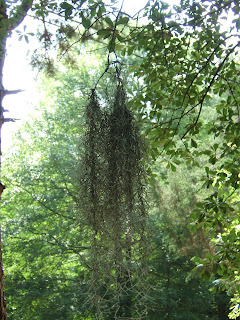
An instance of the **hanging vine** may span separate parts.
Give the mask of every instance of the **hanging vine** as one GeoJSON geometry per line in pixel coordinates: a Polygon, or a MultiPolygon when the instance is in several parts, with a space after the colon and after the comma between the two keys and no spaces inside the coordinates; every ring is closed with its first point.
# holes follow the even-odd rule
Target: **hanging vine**
{"type": "Polygon", "coordinates": [[[142,160],[144,153],[144,144],[140,137],[132,112],[128,109],[126,93],[122,84],[117,84],[114,100],[110,106],[101,107],[95,90],[92,91],[86,111],[86,122],[85,135],[83,141],[83,154],[81,162],[80,192],[80,209],[92,234],[91,239],[91,251],[88,258],[88,262],[92,269],[89,294],[96,319],[107,319],[110,313],[112,319],[142,319],[142,315],[145,311],[145,301],[147,290],[146,285],[147,271],[146,263],[147,259],[146,219],[145,200],[145,176],[142,160]]]}

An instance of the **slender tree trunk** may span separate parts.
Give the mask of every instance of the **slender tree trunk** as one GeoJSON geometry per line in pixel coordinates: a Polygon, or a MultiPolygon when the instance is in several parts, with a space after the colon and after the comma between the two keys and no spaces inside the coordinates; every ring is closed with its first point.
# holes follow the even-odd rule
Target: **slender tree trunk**
{"type": "MultiPolygon", "coordinates": [[[[167,278],[166,285],[167,295],[165,309],[165,314],[164,319],[169,319],[170,317],[171,309],[170,311],[169,302],[169,292],[171,284],[171,267],[170,262],[167,257],[167,271],[166,269],[167,274],[167,278]]],[[[168,251],[167,249],[167,253],[168,255],[168,251]]]]}
{"type": "MultiPolygon", "coordinates": [[[[2,33],[0,39],[0,93],[0,178],[1,176],[1,170],[2,154],[1,133],[2,126],[4,122],[4,116],[3,111],[4,113],[3,104],[4,93],[3,80],[3,70],[5,58],[6,50],[6,48],[7,30],[1,31],[2,33]]],[[[3,268],[2,251],[1,229],[1,221],[0,223],[0,320],[5,320],[7,319],[6,308],[6,304],[4,290],[4,272],[3,268]]],[[[0,14],[2,18],[0,23],[2,23],[2,20],[6,18],[6,9],[5,5],[1,2],[0,14]]]]}
{"type": "MultiPolygon", "coordinates": [[[[33,0],[25,0],[19,1],[19,4],[15,8],[15,10],[12,16],[8,17],[7,12],[7,4],[5,0],[0,0],[0,178],[1,176],[2,147],[1,140],[1,131],[3,123],[12,119],[5,119],[4,117],[3,100],[5,95],[19,92],[19,90],[9,91],[5,90],[3,86],[3,72],[4,64],[6,53],[6,45],[7,39],[11,31],[15,29],[24,19],[28,11],[32,7],[33,0]]],[[[0,320],[7,320],[6,305],[5,297],[4,292],[4,275],[3,266],[2,251],[1,228],[1,220],[0,223],[0,320]]],[[[0,197],[3,190],[4,186],[0,183],[1,190],[0,197]]]]}
{"type": "Polygon", "coordinates": [[[0,227],[0,319],[2,320],[6,320],[7,318],[6,308],[6,304],[4,292],[4,275],[3,266],[2,253],[2,249],[1,232],[1,225],[0,227]]]}

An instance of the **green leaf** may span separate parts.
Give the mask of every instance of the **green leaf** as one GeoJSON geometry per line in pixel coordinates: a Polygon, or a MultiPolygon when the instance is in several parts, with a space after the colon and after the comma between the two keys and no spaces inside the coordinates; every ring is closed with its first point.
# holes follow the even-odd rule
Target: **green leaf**
{"type": "Polygon", "coordinates": [[[172,162],[171,164],[171,170],[174,172],[176,172],[176,167],[172,162]]]}
{"type": "Polygon", "coordinates": [[[115,39],[114,38],[112,39],[111,40],[108,45],[108,48],[109,52],[114,52],[115,50],[115,39]]]}
{"type": "Polygon", "coordinates": [[[109,17],[107,17],[103,20],[105,20],[107,24],[111,27],[115,26],[114,25],[112,21],[109,17]]]}
{"type": "Polygon", "coordinates": [[[72,5],[66,2],[62,2],[60,5],[61,8],[67,10],[71,9],[74,7],[72,5]]]}
{"type": "Polygon", "coordinates": [[[121,42],[125,41],[124,40],[124,38],[120,35],[118,31],[116,31],[115,34],[116,38],[121,42]]]}
{"type": "Polygon", "coordinates": [[[217,161],[217,158],[215,156],[211,156],[209,160],[210,163],[214,165],[217,161]]]}
{"type": "Polygon", "coordinates": [[[128,17],[121,17],[123,18],[119,18],[117,22],[117,25],[122,25],[120,24],[125,25],[128,23],[129,19],[128,17]]]}
{"type": "Polygon", "coordinates": [[[192,262],[193,260],[194,262],[199,264],[203,262],[202,261],[200,258],[201,257],[195,256],[192,258],[192,262]]]}
{"type": "Polygon", "coordinates": [[[103,36],[104,37],[108,35],[109,37],[112,33],[112,29],[103,29],[105,30],[100,30],[96,33],[100,36],[103,36]]]}
{"type": "Polygon", "coordinates": [[[135,46],[129,46],[127,50],[128,55],[130,56],[133,52],[135,50],[135,46]]]}
{"type": "Polygon", "coordinates": [[[90,19],[86,18],[83,16],[82,19],[82,25],[87,29],[89,29],[91,25],[91,23],[90,19]]]}
{"type": "Polygon", "coordinates": [[[236,27],[238,31],[240,28],[240,18],[239,18],[237,19],[236,20],[236,27]]]}
{"type": "Polygon", "coordinates": [[[210,279],[211,277],[211,276],[210,272],[206,269],[205,269],[200,273],[202,274],[200,274],[202,279],[206,281],[210,279]]]}
{"type": "Polygon", "coordinates": [[[195,148],[199,147],[198,146],[195,140],[191,139],[191,146],[195,148]]]}
{"type": "Polygon", "coordinates": [[[102,17],[103,15],[106,11],[106,9],[104,5],[100,5],[98,9],[97,15],[98,17],[102,17]]]}

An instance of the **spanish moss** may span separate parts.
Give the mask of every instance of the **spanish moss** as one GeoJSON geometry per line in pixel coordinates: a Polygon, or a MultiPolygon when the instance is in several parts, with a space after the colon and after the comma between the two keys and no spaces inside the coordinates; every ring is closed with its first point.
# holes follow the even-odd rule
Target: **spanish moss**
{"type": "Polygon", "coordinates": [[[86,223],[91,231],[91,250],[88,260],[91,271],[91,276],[89,294],[91,306],[95,311],[96,319],[119,319],[123,318],[134,319],[143,319],[145,310],[147,267],[146,213],[145,206],[145,176],[143,163],[144,149],[144,144],[141,138],[132,113],[128,107],[126,94],[122,85],[118,85],[112,105],[102,108],[98,102],[98,98],[94,90],[91,95],[86,110],[86,124],[81,165],[80,190],[80,204],[81,214],[86,218],[86,223]]]}

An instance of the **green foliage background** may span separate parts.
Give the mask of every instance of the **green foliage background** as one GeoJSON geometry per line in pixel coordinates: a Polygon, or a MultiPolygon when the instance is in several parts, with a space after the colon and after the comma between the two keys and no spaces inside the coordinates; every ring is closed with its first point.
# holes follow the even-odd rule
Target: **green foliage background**
{"type": "MultiPolygon", "coordinates": [[[[33,65],[56,76],[43,80],[43,87],[47,94],[41,104],[37,116],[27,123],[16,136],[15,145],[8,159],[4,159],[3,178],[8,187],[1,205],[6,276],[6,292],[8,299],[9,318],[28,319],[94,319],[95,315],[88,302],[90,269],[87,262],[90,253],[89,228],[81,221],[79,193],[78,164],[79,154],[83,151],[79,145],[83,131],[83,110],[90,88],[98,87],[101,102],[112,99],[112,83],[119,74],[119,70],[128,75],[127,87],[130,109],[136,114],[136,121],[147,144],[145,164],[148,173],[149,215],[148,226],[151,232],[149,242],[151,249],[149,263],[151,288],[147,304],[149,319],[226,319],[229,300],[225,293],[232,297],[230,307],[230,318],[235,319],[240,315],[239,256],[239,96],[239,22],[240,4],[238,0],[228,1],[182,0],[179,5],[171,6],[161,1],[149,1],[144,8],[132,16],[123,11],[114,1],[108,2],[91,0],[87,1],[34,1],[2,2],[0,22],[3,31],[1,40],[1,69],[4,61],[6,40],[10,33],[21,21],[30,8],[37,18],[43,22],[39,38],[44,54],[33,54],[33,65]],[[83,47],[77,45],[91,39],[99,44],[91,46],[91,51],[96,50],[103,54],[105,60],[96,56],[94,65],[89,64],[89,54],[80,62],[78,57],[83,47]],[[65,56],[65,68],[63,72],[54,67],[50,48],[57,43],[59,55],[65,56]],[[6,10],[15,20],[14,28],[10,26],[6,10]],[[46,24],[54,25],[51,33],[46,24]],[[58,14],[58,20],[52,18],[52,13],[58,14]],[[200,282],[199,275],[207,282],[200,282]]],[[[111,313],[106,312],[105,319],[111,319],[111,313]]]]}
{"type": "MultiPolygon", "coordinates": [[[[83,218],[79,212],[79,164],[79,142],[83,133],[83,122],[84,108],[88,94],[87,88],[91,87],[94,80],[90,73],[84,56],[80,62],[80,72],[75,70],[59,72],[56,78],[44,78],[41,89],[46,93],[36,115],[26,123],[17,134],[10,156],[4,160],[3,177],[8,187],[1,205],[3,220],[2,231],[3,235],[6,295],[8,304],[8,319],[95,319],[95,309],[91,309],[89,288],[90,282],[90,271],[88,262],[91,251],[90,228],[81,222],[83,218]]],[[[200,281],[198,275],[190,274],[195,264],[190,259],[195,255],[203,257],[205,250],[202,246],[203,240],[209,246],[209,239],[201,232],[194,235],[188,229],[189,217],[198,199],[196,195],[201,187],[199,180],[204,171],[198,168],[193,175],[189,175],[190,166],[183,162],[175,172],[166,167],[165,161],[157,161],[152,168],[152,183],[149,187],[148,205],[150,214],[148,225],[150,232],[151,251],[149,253],[149,278],[150,288],[146,304],[148,309],[147,319],[223,319],[218,314],[219,307],[224,305],[219,300],[218,295],[212,295],[209,291],[209,284],[200,281]]],[[[224,294],[225,316],[228,308],[228,299],[224,294]]],[[[105,312],[105,319],[111,319],[111,313],[105,312]]]]}

